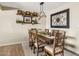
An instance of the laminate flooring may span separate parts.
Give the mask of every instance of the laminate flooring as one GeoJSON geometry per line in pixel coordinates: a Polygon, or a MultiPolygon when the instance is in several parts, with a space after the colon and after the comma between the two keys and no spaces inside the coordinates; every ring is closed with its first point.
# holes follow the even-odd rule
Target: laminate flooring
{"type": "Polygon", "coordinates": [[[21,44],[13,44],[13,45],[1,46],[0,49],[0,56],[24,56],[24,52],[21,44]]]}

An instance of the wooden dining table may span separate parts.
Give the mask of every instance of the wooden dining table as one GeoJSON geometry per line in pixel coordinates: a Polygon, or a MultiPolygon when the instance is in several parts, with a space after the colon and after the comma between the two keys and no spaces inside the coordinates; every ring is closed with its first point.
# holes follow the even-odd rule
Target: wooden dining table
{"type": "Polygon", "coordinates": [[[55,38],[55,36],[51,36],[47,34],[37,33],[37,35],[39,39],[40,40],[47,43],[48,44],[52,43],[55,38]]]}

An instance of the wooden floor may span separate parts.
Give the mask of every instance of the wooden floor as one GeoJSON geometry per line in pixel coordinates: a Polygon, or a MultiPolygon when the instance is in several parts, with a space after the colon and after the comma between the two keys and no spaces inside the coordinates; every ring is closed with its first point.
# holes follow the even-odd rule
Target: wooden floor
{"type": "Polygon", "coordinates": [[[24,56],[24,52],[21,44],[14,44],[14,45],[2,46],[0,48],[0,56],[24,56]]]}

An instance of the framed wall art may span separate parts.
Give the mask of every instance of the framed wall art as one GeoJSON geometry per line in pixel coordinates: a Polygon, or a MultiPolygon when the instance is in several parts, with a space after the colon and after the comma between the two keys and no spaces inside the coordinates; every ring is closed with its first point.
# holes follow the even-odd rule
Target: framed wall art
{"type": "Polygon", "coordinates": [[[50,18],[51,16],[51,22],[50,20],[51,25],[50,23],[52,29],[53,28],[69,28],[69,9],[65,9],[65,10],[52,14],[51,14],[50,18]]]}
{"type": "Polygon", "coordinates": [[[31,23],[32,20],[31,17],[24,17],[23,21],[24,19],[24,22],[29,23],[31,23]]]}

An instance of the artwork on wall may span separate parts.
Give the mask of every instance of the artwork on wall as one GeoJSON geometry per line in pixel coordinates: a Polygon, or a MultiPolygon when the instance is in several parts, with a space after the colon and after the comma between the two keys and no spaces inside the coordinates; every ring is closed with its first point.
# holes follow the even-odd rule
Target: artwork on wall
{"type": "Polygon", "coordinates": [[[32,21],[31,17],[24,17],[24,22],[31,23],[31,19],[32,21]]]}
{"type": "Polygon", "coordinates": [[[69,9],[67,9],[53,14],[51,14],[51,27],[54,28],[69,28],[69,9]]]}

